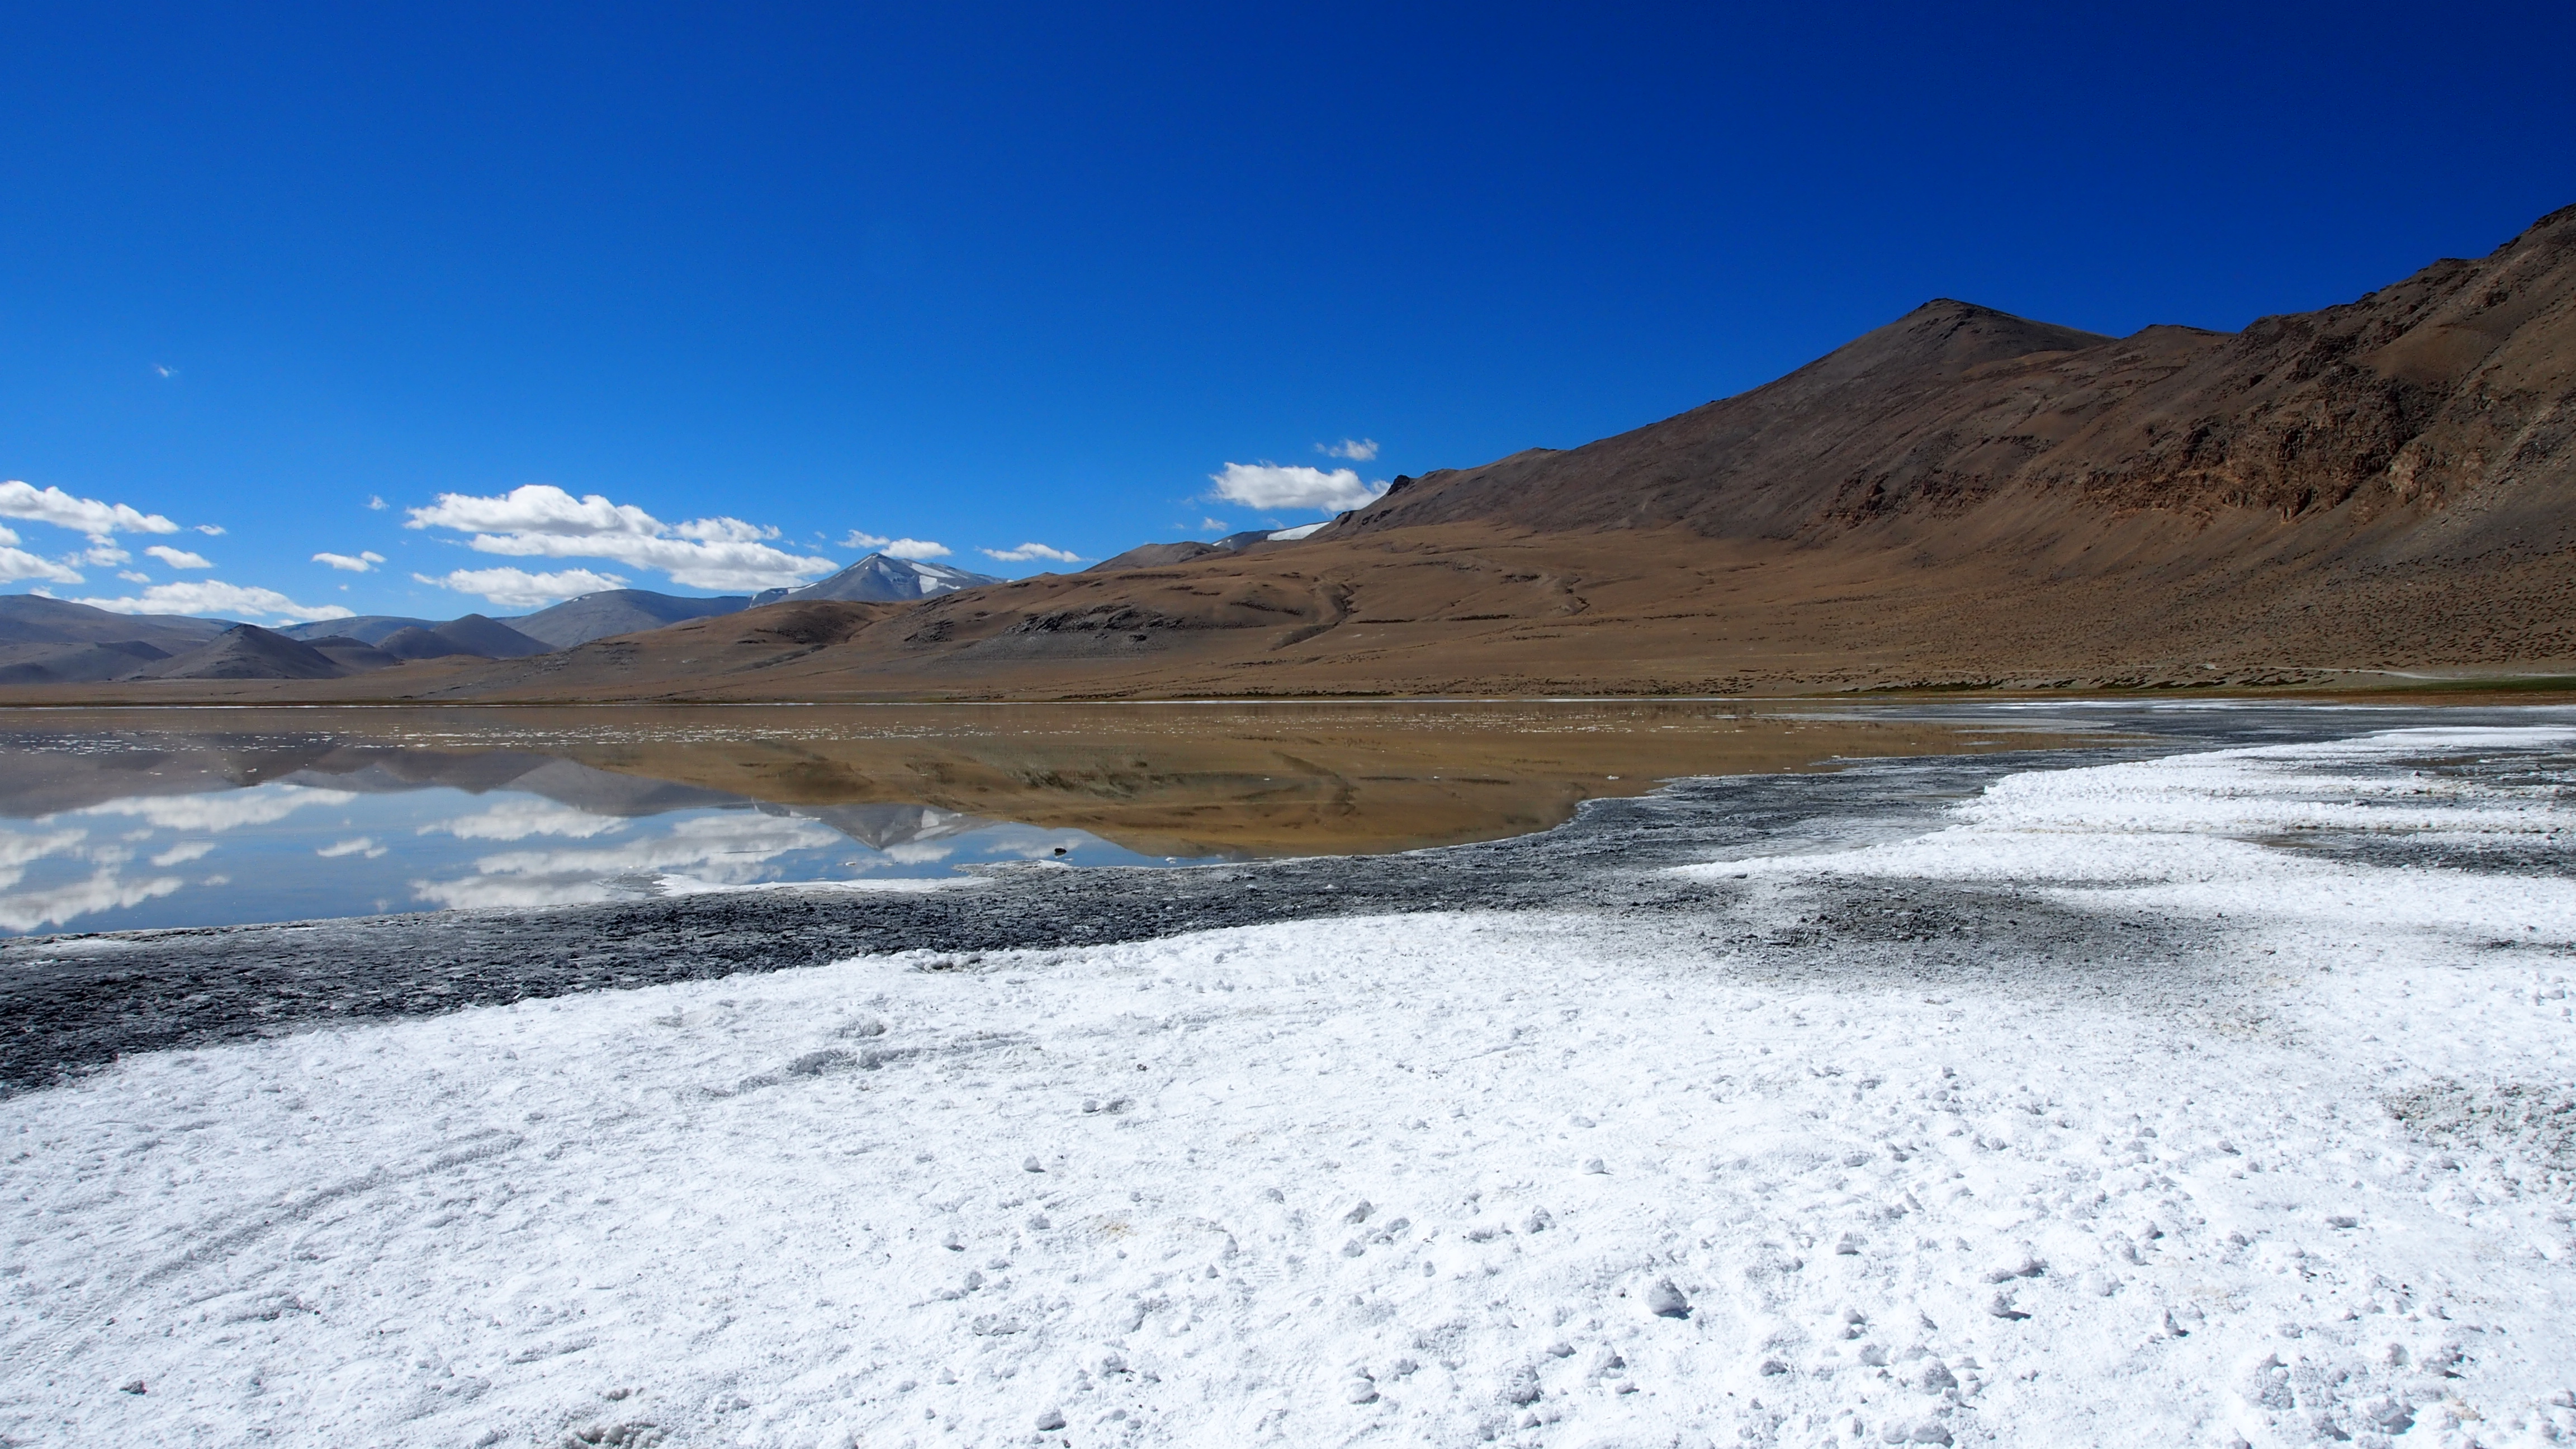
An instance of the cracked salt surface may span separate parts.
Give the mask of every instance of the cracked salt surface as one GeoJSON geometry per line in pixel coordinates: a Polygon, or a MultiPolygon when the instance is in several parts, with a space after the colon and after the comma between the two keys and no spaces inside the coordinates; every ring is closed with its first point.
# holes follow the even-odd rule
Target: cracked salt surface
{"type": "Polygon", "coordinates": [[[2540,1444],[2576,1435],[2570,956],[2576,924],[2557,774],[2513,771],[2566,749],[2571,731],[2444,729],[2008,776],[1911,839],[1667,871],[1697,898],[1690,910],[1424,913],[1275,923],[1099,947],[873,957],[787,972],[584,994],[127,1059],[105,1071],[0,1103],[0,1214],[6,1217],[0,1432],[17,1443],[842,1444],[2540,1444]],[[2390,842],[2474,839],[2525,862],[2514,872],[2390,864],[2390,842]],[[2360,833],[2384,847],[2364,859],[2270,842],[2360,833]]]}

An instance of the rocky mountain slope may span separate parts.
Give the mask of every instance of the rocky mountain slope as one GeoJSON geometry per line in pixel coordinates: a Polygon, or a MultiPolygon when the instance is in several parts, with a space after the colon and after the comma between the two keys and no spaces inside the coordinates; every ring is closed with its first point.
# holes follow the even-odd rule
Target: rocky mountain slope
{"type": "Polygon", "coordinates": [[[414,625],[395,631],[377,642],[379,647],[400,661],[461,655],[501,659],[520,658],[548,652],[553,646],[481,614],[470,614],[432,626],[414,625]]]}
{"type": "Polygon", "coordinates": [[[518,632],[556,649],[572,647],[595,639],[653,629],[683,621],[737,612],[751,604],[749,596],[733,595],[704,598],[674,596],[646,590],[622,589],[590,593],[505,622],[518,632]]]}
{"type": "Polygon", "coordinates": [[[1381,503],[1341,521],[1324,536],[1349,536],[1468,521],[1563,533],[1680,525],[1707,536],[1833,543],[1877,522],[1956,520],[2000,506],[2071,503],[2100,518],[2155,512],[2203,525],[2252,514],[2372,539],[2400,557],[2472,556],[2492,546],[2549,547],[2575,527],[2576,418],[2569,409],[2576,350],[2576,206],[2555,213],[2481,261],[2442,260],[2397,284],[2321,313],[2262,318],[2235,335],[2160,326],[2117,340],[1938,300],[1767,386],[1580,449],[1524,452],[1485,466],[1400,480],[1381,503]]]}
{"type": "Polygon", "coordinates": [[[177,654],[197,648],[223,631],[225,622],[182,616],[116,614],[79,604],[33,595],[0,596],[0,686],[101,681],[139,673],[177,654]]]}

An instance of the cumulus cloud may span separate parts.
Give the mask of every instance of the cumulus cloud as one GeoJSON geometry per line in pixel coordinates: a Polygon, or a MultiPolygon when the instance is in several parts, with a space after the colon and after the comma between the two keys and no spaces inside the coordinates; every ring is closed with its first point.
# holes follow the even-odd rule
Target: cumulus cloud
{"type": "Polygon", "coordinates": [[[36,836],[0,832],[0,890],[20,883],[31,863],[49,856],[72,851],[86,839],[88,831],[75,829],[36,836]]]}
{"type": "Polygon", "coordinates": [[[1379,453],[1379,444],[1373,439],[1353,439],[1345,438],[1335,445],[1317,444],[1315,449],[1326,456],[1346,459],[1357,462],[1373,461],[1379,453]]]}
{"type": "Polygon", "coordinates": [[[1383,494],[1386,484],[1365,484],[1354,471],[1346,468],[1327,471],[1307,466],[1285,466],[1266,463],[1248,465],[1228,462],[1221,473],[1210,475],[1215,498],[1258,510],[1318,510],[1332,513],[1366,506],[1383,494]]]}
{"type": "Polygon", "coordinates": [[[166,868],[195,861],[213,852],[216,848],[214,841],[183,841],[151,857],[151,863],[157,867],[166,868]]]}
{"type": "Polygon", "coordinates": [[[180,525],[161,515],[143,513],[123,503],[114,504],[73,496],[52,485],[39,491],[24,481],[0,481],[0,516],[46,523],[101,539],[117,533],[173,534],[181,531],[180,525]]]}
{"type": "Polygon", "coordinates": [[[312,561],[322,563],[336,570],[360,573],[370,572],[376,566],[386,562],[385,557],[372,551],[363,551],[356,556],[327,552],[318,552],[311,556],[312,561]]]}
{"type": "Polygon", "coordinates": [[[700,881],[718,885],[747,883],[764,877],[776,857],[800,850],[847,849],[847,838],[813,820],[742,813],[684,819],[661,836],[635,838],[604,848],[511,851],[477,859],[475,877],[449,881],[413,881],[413,888],[420,899],[450,907],[527,906],[613,899],[620,892],[620,879],[683,872],[700,881]]]}
{"type": "Polygon", "coordinates": [[[126,908],[182,889],[184,882],[171,876],[144,880],[125,881],[114,868],[101,868],[87,880],[38,891],[13,894],[0,902],[0,929],[27,933],[49,925],[64,925],[81,916],[107,910],[126,908]]]}
{"type": "Polygon", "coordinates": [[[360,836],[315,849],[314,853],[319,857],[329,859],[357,855],[370,860],[379,858],[388,853],[389,847],[380,845],[371,837],[360,836]]]}
{"type": "Polygon", "coordinates": [[[145,554],[159,560],[166,566],[173,569],[205,569],[213,567],[212,562],[198,554],[166,545],[152,545],[144,549],[145,554]]]}
{"type": "Polygon", "coordinates": [[[340,806],[359,798],[355,792],[299,786],[279,781],[240,790],[219,790],[187,795],[121,797],[72,813],[90,815],[117,815],[141,818],[160,828],[191,832],[219,832],[243,826],[270,824],[307,805],[340,806]]]}
{"type": "Polygon", "coordinates": [[[407,527],[448,529],[471,534],[470,546],[478,552],[515,556],[606,559],[633,567],[659,570],[683,586],[748,592],[797,584],[837,568],[831,560],[791,554],[768,544],[780,531],[729,517],[711,517],[668,525],[635,505],[617,505],[598,493],[578,498],[553,485],[531,484],[497,497],[442,493],[430,507],[410,509],[407,527]]]}
{"type": "Polygon", "coordinates": [[[133,557],[130,552],[109,542],[95,541],[79,555],[82,562],[97,566],[114,566],[129,563],[133,557]]]}
{"type": "Polygon", "coordinates": [[[1006,551],[986,548],[978,550],[992,559],[1003,562],[1027,562],[1041,559],[1067,563],[1082,562],[1082,557],[1075,553],[1034,542],[1026,542],[1006,551]]]}
{"type": "Polygon", "coordinates": [[[203,524],[195,526],[195,531],[207,536],[223,536],[227,530],[218,525],[203,524]]]}
{"type": "Polygon", "coordinates": [[[212,615],[234,618],[271,618],[302,622],[352,617],[354,610],[339,605],[311,606],[300,604],[278,591],[256,586],[242,586],[211,580],[154,585],[137,596],[118,598],[84,598],[73,601],[117,613],[212,615]]]}
{"type": "Polygon", "coordinates": [[[840,542],[843,548],[863,549],[899,559],[926,560],[951,556],[952,550],[938,542],[906,538],[890,538],[853,530],[840,542]]]}
{"type": "Polygon", "coordinates": [[[511,607],[538,608],[569,598],[624,587],[628,581],[622,576],[578,569],[536,574],[510,566],[478,570],[455,570],[440,578],[414,573],[415,581],[483,597],[493,603],[511,607]]]}
{"type": "Polygon", "coordinates": [[[149,584],[153,582],[152,576],[143,572],[131,570],[120,570],[117,575],[118,579],[139,584],[149,584]]]}
{"type": "Polygon", "coordinates": [[[372,511],[385,511],[390,505],[379,495],[370,495],[366,507],[372,511]]]}
{"type": "Polygon", "coordinates": [[[416,833],[424,836],[434,833],[450,834],[459,838],[517,841],[534,834],[585,838],[621,830],[629,823],[624,819],[591,813],[571,806],[540,800],[510,800],[473,814],[420,826],[416,833]]]}
{"type": "Polygon", "coordinates": [[[16,546],[19,541],[14,532],[0,526],[0,583],[33,580],[70,584],[84,583],[86,577],[68,565],[41,557],[16,546]]]}

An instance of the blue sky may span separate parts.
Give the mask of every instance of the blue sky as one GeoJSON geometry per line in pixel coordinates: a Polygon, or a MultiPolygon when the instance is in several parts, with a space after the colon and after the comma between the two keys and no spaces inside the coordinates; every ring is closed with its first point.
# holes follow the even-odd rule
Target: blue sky
{"type": "Polygon", "coordinates": [[[446,5],[17,7],[0,60],[0,461],[3,587],[275,620],[324,611],[508,614],[606,578],[676,592],[725,592],[852,562],[879,539],[957,566],[1018,575],[1160,539],[1310,522],[1389,477],[1603,436],[1760,383],[1936,295],[2119,334],[2156,321],[2220,327],[2351,298],[2443,255],[2479,255],[2576,195],[2576,12],[2564,6],[2093,7],[919,6],[446,5]]]}

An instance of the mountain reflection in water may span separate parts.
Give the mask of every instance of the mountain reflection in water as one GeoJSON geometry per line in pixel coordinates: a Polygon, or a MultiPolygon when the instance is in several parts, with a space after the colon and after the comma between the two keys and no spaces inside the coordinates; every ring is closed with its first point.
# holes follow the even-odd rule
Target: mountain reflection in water
{"type": "Polygon", "coordinates": [[[533,907],[784,882],[948,877],[959,868],[1035,859],[1091,866],[1395,850],[1547,829],[1594,795],[1639,793],[1663,777],[1801,768],[1833,757],[2032,747],[2045,739],[1894,719],[1804,718],[1709,704],[1284,705],[1205,706],[899,706],[658,709],[145,710],[19,713],[0,723],[0,932],[195,926],[455,907],[533,907]]]}

